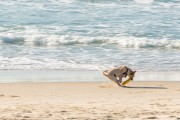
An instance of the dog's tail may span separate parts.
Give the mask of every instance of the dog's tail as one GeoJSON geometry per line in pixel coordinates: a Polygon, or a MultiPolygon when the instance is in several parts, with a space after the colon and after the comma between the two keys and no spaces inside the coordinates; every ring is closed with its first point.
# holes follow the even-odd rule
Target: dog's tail
{"type": "Polygon", "coordinates": [[[103,75],[108,76],[108,70],[104,70],[106,71],[103,71],[103,75]]]}
{"type": "Polygon", "coordinates": [[[108,70],[103,70],[102,68],[98,67],[97,68],[98,70],[103,73],[103,75],[107,76],[108,74],[108,70]]]}

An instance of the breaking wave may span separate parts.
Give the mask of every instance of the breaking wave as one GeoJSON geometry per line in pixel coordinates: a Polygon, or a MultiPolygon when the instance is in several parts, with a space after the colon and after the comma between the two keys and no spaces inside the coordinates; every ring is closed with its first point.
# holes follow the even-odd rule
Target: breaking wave
{"type": "Polygon", "coordinates": [[[142,38],[132,37],[120,36],[122,37],[89,37],[79,36],[61,35],[63,36],[55,35],[36,35],[32,36],[25,36],[21,37],[13,36],[0,36],[0,44],[3,45],[17,45],[32,46],[51,47],[65,46],[72,45],[112,45],[117,45],[121,47],[130,48],[156,48],[175,49],[180,49],[180,40],[159,39],[142,38]]]}

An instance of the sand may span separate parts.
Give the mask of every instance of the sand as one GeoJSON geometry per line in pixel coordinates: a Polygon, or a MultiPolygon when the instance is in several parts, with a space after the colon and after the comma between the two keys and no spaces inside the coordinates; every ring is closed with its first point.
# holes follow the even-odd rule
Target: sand
{"type": "Polygon", "coordinates": [[[4,84],[0,84],[0,120],[24,120],[22,119],[29,120],[77,120],[75,119],[82,120],[142,120],[150,119],[169,120],[180,120],[180,82],[132,82],[127,85],[130,87],[124,87],[124,88],[116,86],[114,83],[108,82],[90,83],[92,82],[80,83],[74,83],[20,83],[4,84]]]}

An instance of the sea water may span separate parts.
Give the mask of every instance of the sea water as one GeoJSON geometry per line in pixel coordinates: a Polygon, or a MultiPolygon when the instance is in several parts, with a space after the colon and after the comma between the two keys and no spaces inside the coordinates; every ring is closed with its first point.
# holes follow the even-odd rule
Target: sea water
{"type": "Polygon", "coordinates": [[[122,65],[126,65],[137,71],[146,72],[180,72],[180,0],[97,0],[12,0],[0,0],[0,70],[48,70],[71,71],[96,71],[100,69],[107,69],[114,66],[122,65]]]}

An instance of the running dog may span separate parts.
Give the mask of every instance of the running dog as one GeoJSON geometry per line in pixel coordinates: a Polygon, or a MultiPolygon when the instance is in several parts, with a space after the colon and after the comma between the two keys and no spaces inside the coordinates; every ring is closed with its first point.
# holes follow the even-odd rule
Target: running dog
{"type": "Polygon", "coordinates": [[[112,68],[108,70],[103,71],[103,75],[104,75],[110,79],[110,80],[115,82],[116,84],[117,82],[117,85],[121,86],[120,82],[121,84],[122,82],[122,78],[125,77],[125,79],[128,75],[129,79],[133,80],[133,79],[135,75],[135,72],[137,71],[134,71],[129,68],[125,66],[119,66],[115,68],[112,68]]]}

